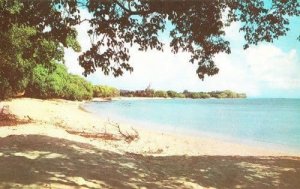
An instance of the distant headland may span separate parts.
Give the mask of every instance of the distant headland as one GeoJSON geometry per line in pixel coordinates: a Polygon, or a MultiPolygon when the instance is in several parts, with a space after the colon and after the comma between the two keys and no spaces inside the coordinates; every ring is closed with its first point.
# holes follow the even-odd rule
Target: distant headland
{"type": "Polygon", "coordinates": [[[104,86],[98,85],[99,86],[94,86],[94,92],[93,96],[96,97],[100,97],[105,98],[122,96],[120,97],[147,97],[152,98],[150,97],[169,98],[188,98],[197,99],[218,98],[247,98],[247,95],[244,93],[240,93],[234,92],[230,90],[219,91],[203,92],[191,92],[187,90],[185,90],[182,92],[178,92],[171,90],[163,91],[165,90],[156,90],[152,89],[148,86],[146,89],[142,90],[120,90],[116,88],[108,86],[104,86]]]}

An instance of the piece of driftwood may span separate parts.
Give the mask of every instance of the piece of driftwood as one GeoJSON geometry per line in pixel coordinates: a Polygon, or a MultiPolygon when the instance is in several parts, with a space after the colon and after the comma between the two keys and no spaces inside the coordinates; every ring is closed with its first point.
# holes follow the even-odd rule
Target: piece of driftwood
{"type": "Polygon", "coordinates": [[[114,123],[110,122],[111,125],[117,128],[119,133],[126,142],[129,143],[133,142],[135,140],[139,139],[139,135],[137,131],[135,129],[131,128],[133,131],[133,133],[128,133],[128,131],[124,132],[121,129],[119,124],[118,123],[114,123]]]}
{"type": "MultiPolygon", "coordinates": [[[[101,139],[103,140],[118,141],[123,140],[129,143],[133,142],[135,140],[139,139],[139,135],[137,131],[136,130],[132,128],[133,132],[134,133],[123,132],[120,127],[119,124],[115,123],[109,121],[109,122],[105,124],[105,132],[91,132],[79,131],[67,129],[67,127],[64,127],[69,134],[72,134],[80,136],[87,138],[101,139]],[[120,134],[116,134],[108,133],[106,130],[107,124],[114,127],[118,129],[118,133],[120,134]]],[[[62,126],[61,122],[59,126],[62,126]]]]}
{"type": "Polygon", "coordinates": [[[81,136],[87,138],[92,138],[105,140],[109,140],[116,141],[121,140],[121,139],[114,135],[109,133],[93,133],[85,132],[70,130],[65,130],[70,134],[72,134],[81,136]]]}

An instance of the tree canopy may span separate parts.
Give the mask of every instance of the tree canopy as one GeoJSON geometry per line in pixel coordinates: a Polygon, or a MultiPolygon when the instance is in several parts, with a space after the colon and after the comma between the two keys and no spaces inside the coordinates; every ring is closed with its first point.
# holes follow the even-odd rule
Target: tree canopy
{"type": "Polygon", "coordinates": [[[80,53],[80,45],[76,39],[77,35],[76,26],[84,22],[89,22],[88,33],[91,39],[91,48],[79,55],[79,63],[84,69],[83,76],[95,72],[97,68],[102,70],[105,74],[112,74],[116,77],[122,75],[124,71],[134,71],[129,63],[130,55],[130,48],[135,45],[142,51],[153,49],[163,51],[164,45],[159,36],[164,31],[168,29],[170,38],[170,46],[173,53],[184,52],[190,53],[190,62],[198,64],[197,74],[201,80],[206,76],[211,76],[218,73],[218,69],[213,61],[213,57],[220,52],[230,53],[230,43],[224,37],[224,27],[234,22],[241,22],[240,30],[244,35],[245,40],[244,49],[263,41],[271,42],[281,36],[285,36],[289,28],[289,17],[300,15],[300,4],[298,0],[273,0],[270,5],[266,5],[263,0],[204,0],[194,1],[136,0],[37,0],[30,1],[25,0],[0,0],[0,88],[12,92],[22,91],[27,84],[30,73],[36,65],[41,64],[50,69],[54,62],[63,62],[64,48],[69,47],[80,53]],[[86,10],[90,13],[90,18],[82,18],[81,11],[86,10]],[[167,23],[171,23],[171,28],[167,28],[167,23]]]}

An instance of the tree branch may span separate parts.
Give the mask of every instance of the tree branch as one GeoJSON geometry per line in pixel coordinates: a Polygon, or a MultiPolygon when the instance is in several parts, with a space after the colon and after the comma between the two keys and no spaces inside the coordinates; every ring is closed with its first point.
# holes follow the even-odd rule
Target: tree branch
{"type": "Polygon", "coordinates": [[[85,19],[81,20],[77,23],[80,24],[86,21],[89,21],[89,19],[85,19]]]}
{"type": "Polygon", "coordinates": [[[127,8],[121,3],[117,0],[114,1],[114,2],[125,11],[128,13],[130,14],[128,15],[146,15],[152,12],[150,10],[142,11],[132,11],[129,6],[129,9],[127,8]]]}

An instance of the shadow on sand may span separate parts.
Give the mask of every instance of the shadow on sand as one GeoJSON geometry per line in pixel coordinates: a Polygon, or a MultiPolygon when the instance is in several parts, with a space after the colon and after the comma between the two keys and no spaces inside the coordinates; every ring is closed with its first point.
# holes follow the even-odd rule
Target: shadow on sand
{"type": "Polygon", "coordinates": [[[300,159],[288,157],[250,157],[228,156],[171,156],[157,157],[128,154],[123,155],[116,153],[95,148],[90,145],[74,142],[67,140],[38,135],[30,135],[26,136],[11,136],[0,139],[0,188],[36,187],[51,188],[161,188],[196,188],[201,186],[205,187],[224,188],[300,188],[300,159]]]}

